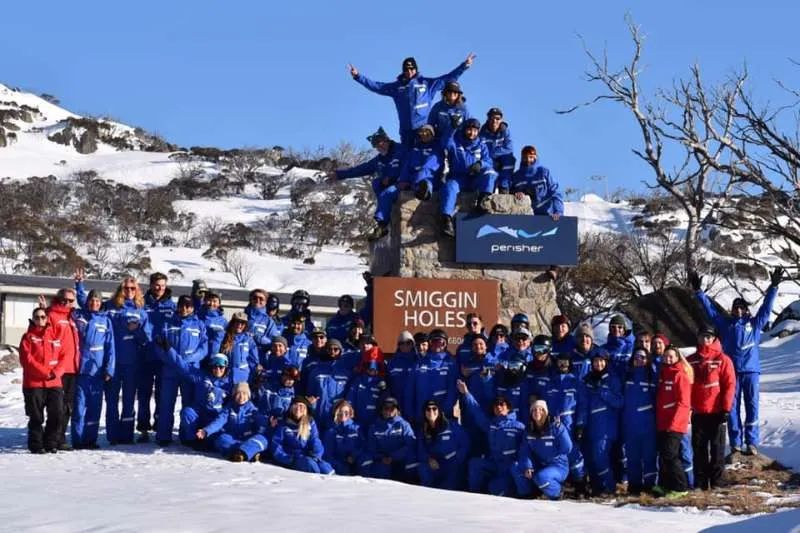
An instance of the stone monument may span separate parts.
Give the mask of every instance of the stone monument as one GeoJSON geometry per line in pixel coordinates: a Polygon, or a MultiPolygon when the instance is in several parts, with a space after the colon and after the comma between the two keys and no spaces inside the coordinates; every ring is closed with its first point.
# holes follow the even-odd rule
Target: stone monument
{"type": "MultiPolygon", "coordinates": [[[[455,263],[455,240],[440,236],[439,199],[437,193],[428,201],[417,200],[411,192],[403,191],[400,195],[393,212],[389,238],[378,241],[372,251],[371,271],[375,276],[385,275],[410,278],[457,279],[487,279],[499,281],[499,315],[501,322],[508,325],[513,315],[519,312],[526,313],[530,318],[532,334],[550,334],[550,319],[560,313],[556,300],[555,285],[546,272],[547,266],[493,265],[455,263]]],[[[490,213],[505,214],[531,214],[530,199],[526,196],[520,200],[509,194],[495,194],[488,198],[485,205],[490,213]]],[[[473,194],[460,194],[459,212],[468,212],[476,199],[473,194]]],[[[486,324],[487,330],[494,324],[486,324]]]]}

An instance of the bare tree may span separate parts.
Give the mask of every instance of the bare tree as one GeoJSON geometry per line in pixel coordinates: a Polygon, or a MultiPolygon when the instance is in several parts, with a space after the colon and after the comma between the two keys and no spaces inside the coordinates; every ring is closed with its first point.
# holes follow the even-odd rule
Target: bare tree
{"type": "Polygon", "coordinates": [[[719,138],[731,133],[734,118],[727,105],[744,79],[736,77],[720,87],[709,89],[703,83],[699,66],[692,66],[688,80],[678,80],[670,90],[656,92],[654,103],[646,101],[642,94],[640,84],[642,48],[645,38],[640,29],[630,18],[625,17],[633,44],[633,52],[627,64],[618,69],[610,68],[606,51],[600,57],[583,45],[592,67],[586,72],[586,80],[604,87],[602,93],[589,101],[558,112],[563,114],[604,101],[612,101],[626,108],[637,125],[641,136],[642,147],[633,149],[633,153],[650,167],[654,180],[645,184],[651,188],[661,188],[675,198],[688,219],[685,235],[682,261],[685,271],[695,270],[702,230],[713,222],[713,213],[718,202],[709,202],[709,193],[715,193],[717,199],[726,197],[734,183],[730,176],[718,171],[716,165],[726,151],[719,138]],[[676,167],[670,167],[668,161],[680,161],[676,167]]]}
{"type": "Polygon", "coordinates": [[[223,266],[225,272],[231,273],[240,287],[247,288],[255,273],[255,266],[244,253],[238,250],[232,250],[227,253],[223,266]]]}

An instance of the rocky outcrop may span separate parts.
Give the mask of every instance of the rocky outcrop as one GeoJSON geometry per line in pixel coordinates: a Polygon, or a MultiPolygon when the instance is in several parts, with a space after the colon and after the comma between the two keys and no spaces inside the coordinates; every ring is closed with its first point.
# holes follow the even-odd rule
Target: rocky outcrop
{"type": "MultiPolygon", "coordinates": [[[[371,270],[374,275],[443,279],[489,279],[499,281],[500,320],[507,325],[514,313],[523,312],[529,315],[533,333],[549,333],[549,320],[560,312],[556,303],[555,285],[545,272],[546,268],[539,266],[461,264],[455,262],[455,240],[439,236],[440,215],[438,195],[426,202],[418,201],[410,192],[403,192],[394,208],[390,237],[382,240],[373,248],[371,270]]],[[[490,212],[501,214],[531,214],[530,199],[516,200],[513,195],[492,195],[486,205],[490,212]]],[[[464,194],[459,203],[459,211],[467,211],[474,204],[474,195],[464,194]]]]}

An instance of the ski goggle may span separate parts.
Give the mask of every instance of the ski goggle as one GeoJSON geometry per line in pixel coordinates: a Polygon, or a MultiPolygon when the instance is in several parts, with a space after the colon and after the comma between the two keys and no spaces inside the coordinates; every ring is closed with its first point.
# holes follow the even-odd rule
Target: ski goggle
{"type": "Polygon", "coordinates": [[[542,353],[546,353],[550,352],[550,347],[546,345],[534,345],[533,349],[534,353],[540,354],[542,353]]]}

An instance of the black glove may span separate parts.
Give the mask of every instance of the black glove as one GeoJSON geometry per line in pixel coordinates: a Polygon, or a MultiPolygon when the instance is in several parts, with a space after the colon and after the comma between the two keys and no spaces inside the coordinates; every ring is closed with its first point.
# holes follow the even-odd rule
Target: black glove
{"type": "Polygon", "coordinates": [[[494,161],[493,166],[494,170],[498,172],[499,172],[502,170],[503,166],[502,162],[500,161],[494,161]]]}
{"type": "Polygon", "coordinates": [[[784,269],[780,266],[777,266],[770,275],[770,286],[773,287],[778,287],[778,286],[782,280],[782,277],[784,273],[784,269]]]}
{"type": "Polygon", "coordinates": [[[455,129],[459,127],[463,121],[463,116],[459,114],[455,114],[457,115],[451,115],[450,117],[450,121],[451,127],[455,129]]]}
{"type": "Polygon", "coordinates": [[[468,173],[470,176],[474,176],[479,174],[481,170],[481,164],[478,160],[468,167],[468,173]]]}
{"type": "Polygon", "coordinates": [[[574,439],[576,443],[580,443],[582,441],[583,437],[583,428],[584,427],[580,426],[575,428],[574,433],[574,439]]]}
{"type": "Polygon", "coordinates": [[[161,349],[166,351],[169,347],[169,343],[168,343],[167,339],[160,335],[156,337],[155,341],[156,345],[160,347],[161,349]]]}
{"type": "Polygon", "coordinates": [[[697,271],[690,271],[688,275],[688,281],[691,288],[695,291],[700,291],[701,287],[702,277],[698,275],[697,271]]]}

